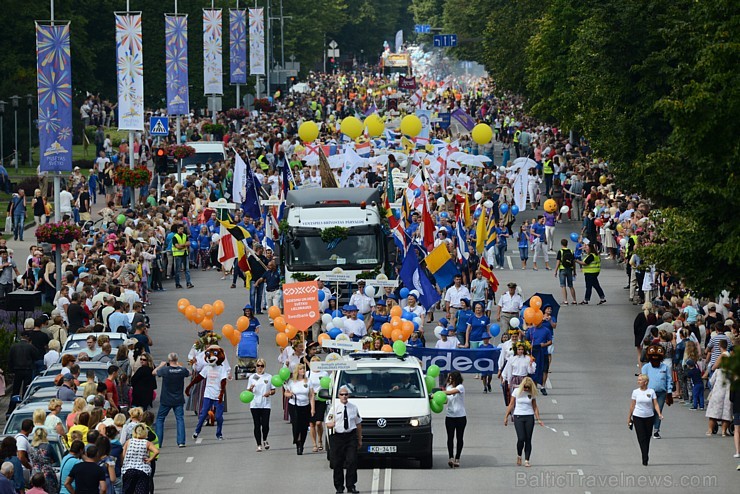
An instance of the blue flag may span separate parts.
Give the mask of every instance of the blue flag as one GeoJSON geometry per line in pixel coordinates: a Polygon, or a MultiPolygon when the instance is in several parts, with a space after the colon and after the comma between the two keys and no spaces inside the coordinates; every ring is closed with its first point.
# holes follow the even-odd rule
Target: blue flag
{"type": "Polygon", "coordinates": [[[402,265],[399,275],[405,286],[411,290],[417,290],[419,293],[418,301],[427,311],[441,298],[436,290],[420,267],[418,257],[413,245],[407,252],[402,265]]]}
{"type": "Polygon", "coordinates": [[[245,173],[245,189],[246,195],[244,200],[241,205],[241,208],[244,214],[247,215],[254,220],[259,219],[261,216],[260,200],[258,191],[261,186],[258,182],[257,178],[251,168],[247,165],[245,173]]]}

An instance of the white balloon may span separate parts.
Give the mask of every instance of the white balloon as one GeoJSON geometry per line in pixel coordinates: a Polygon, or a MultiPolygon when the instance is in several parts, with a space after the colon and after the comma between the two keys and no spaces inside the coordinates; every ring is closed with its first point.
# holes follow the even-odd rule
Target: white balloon
{"type": "Polygon", "coordinates": [[[328,323],[327,325],[326,323],[326,328],[325,328],[327,332],[335,328],[335,327],[333,323],[328,323]]]}
{"type": "Polygon", "coordinates": [[[366,286],[365,291],[365,295],[371,298],[374,298],[375,294],[375,288],[372,286],[366,286]]]}
{"type": "Polygon", "coordinates": [[[413,323],[414,321],[417,325],[422,326],[422,321],[420,317],[416,317],[414,318],[413,319],[413,323]]]}
{"type": "Polygon", "coordinates": [[[505,173],[506,171],[506,167],[502,166],[501,167],[500,165],[499,170],[501,173],[505,173]]]}
{"type": "Polygon", "coordinates": [[[323,323],[326,325],[330,324],[332,322],[332,318],[331,314],[323,314],[321,318],[323,323]]]}
{"type": "Polygon", "coordinates": [[[220,239],[220,235],[218,233],[214,233],[212,236],[211,241],[214,243],[218,242],[220,239]]]}
{"type": "Polygon", "coordinates": [[[441,197],[437,199],[437,204],[439,207],[443,207],[444,206],[446,201],[445,200],[445,199],[441,197]]]}
{"type": "Polygon", "coordinates": [[[621,240],[620,238],[620,245],[623,247],[627,245],[628,241],[626,238],[622,238],[621,240]]]}
{"type": "Polygon", "coordinates": [[[333,317],[332,324],[337,328],[343,328],[344,324],[344,320],[342,318],[336,317],[334,319],[333,317]]]}
{"type": "Polygon", "coordinates": [[[195,181],[194,185],[197,187],[201,187],[202,185],[202,181],[199,179],[195,181]]]}
{"type": "Polygon", "coordinates": [[[493,202],[491,200],[487,200],[483,203],[484,207],[489,208],[489,209],[493,207],[493,202]]]}
{"type": "Polygon", "coordinates": [[[436,328],[435,326],[434,332],[435,336],[439,339],[441,339],[441,337],[440,333],[444,328],[441,326],[437,326],[436,328]]]}
{"type": "Polygon", "coordinates": [[[570,210],[570,208],[566,205],[565,205],[561,207],[560,212],[562,214],[567,214],[570,210]]]}
{"type": "Polygon", "coordinates": [[[478,201],[483,197],[482,193],[480,192],[476,192],[474,195],[475,200],[478,201]]]}
{"type": "Polygon", "coordinates": [[[520,324],[520,323],[519,319],[515,317],[515,318],[510,319],[509,323],[510,327],[514,328],[518,328],[520,324]]]}

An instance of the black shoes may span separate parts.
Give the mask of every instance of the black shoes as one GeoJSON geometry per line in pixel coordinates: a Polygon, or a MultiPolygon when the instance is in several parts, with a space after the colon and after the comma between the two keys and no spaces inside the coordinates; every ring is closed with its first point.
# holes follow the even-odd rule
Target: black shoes
{"type": "Polygon", "coordinates": [[[182,289],[183,287],[182,285],[178,284],[176,284],[176,289],[182,289]]]}
{"type": "Polygon", "coordinates": [[[188,289],[194,288],[194,285],[192,283],[188,283],[187,286],[188,289]]]}

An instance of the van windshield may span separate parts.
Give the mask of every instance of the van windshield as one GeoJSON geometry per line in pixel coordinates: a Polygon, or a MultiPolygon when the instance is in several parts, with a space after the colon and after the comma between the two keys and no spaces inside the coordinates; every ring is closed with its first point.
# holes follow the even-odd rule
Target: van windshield
{"type": "Polygon", "coordinates": [[[423,398],[423,389],[420,372],[416,369],[394,368],[380,368],[366,369],[368,368],[342,372],[338,389],[345,386],[350,390],[350,398],[423,398]]]}
{"type": "Polygon", "coordinates": [[[224,162],[224,157],[223,153],[217,152],[198,152],[193,155],[183,159],[182,164],[183,168],[190,166],[190,167],[194,167],[199,164],[201,165],[205,165],[210,162],[211,166],[217,162],[224,162]]]}
{"type": "Polygon", "coordinates": [[[341,267],[345,269],[362,269],[367,270],[376,268],[382,265],[384,261],[382,234],[378,228],[368,227],[350,228],[346,238],[331,246],[321,239],[319,229],[306,235],[302,232],[294,234],[291,240],[288,244],[286,260],[288,269],[295,271],[306,270],[329,271],[336,267],[341,267]]]}

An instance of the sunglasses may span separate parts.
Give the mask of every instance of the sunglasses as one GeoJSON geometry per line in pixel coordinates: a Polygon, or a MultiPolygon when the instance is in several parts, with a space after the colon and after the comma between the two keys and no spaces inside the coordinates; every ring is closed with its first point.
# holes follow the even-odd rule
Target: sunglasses
{"type": "Polygon", "coordinates": [[[349,394],[347,393],[339,393],[339,396],[349,396],[349,394]]]}
{"type": "Polygon", "coordinates": [[[258,364],[255,366],[259,368],[260,367],[264,368],[265,366],[262,364],[258,364]]]}

